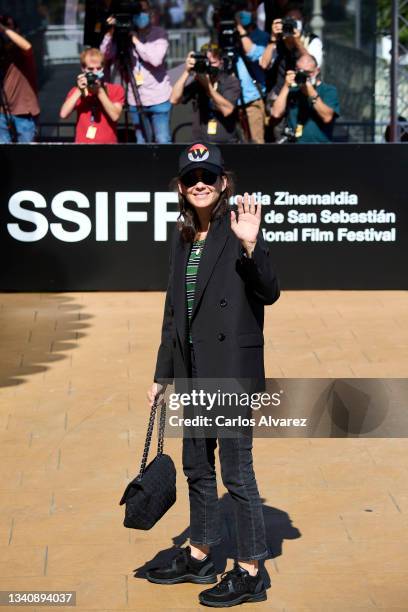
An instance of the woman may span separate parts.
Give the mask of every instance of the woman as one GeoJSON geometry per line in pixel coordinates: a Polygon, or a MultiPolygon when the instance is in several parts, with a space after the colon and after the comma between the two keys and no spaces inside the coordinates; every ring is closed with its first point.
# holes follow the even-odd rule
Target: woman
{"type": "MultiPolygon", "coordinates": [[[[161,343],[158,353],[154,382],[148,393],[150,406],[163,389],[162,383],[189,377],[212,378],[218,379],[243,377],[265,383],[263,344],[264,305],[273,303],[279,298],[279,288],[267,247],[260,231],[261,209],[248,194],[238,198],[238,217],[228,204],[233,189],[231,179],[224,169],[220,151],[216,146],[197,143],[184,150],[179,159],[178,189],[181,215],[173,235],[170,262],[170,271],[164,313],[161,343]]],[[[233,500],[237,525],[237,558],[231,571],[224,573],[216,586],[200,593],[199,602],[210,606],[225,607],[248,601],[266,600],[266,591],[258,569],[258,561],[267,557],[262,507],[252,464],[252,429],[251,435],[218,439],[222,479],[233,500]]],[[[216,582],[216,573],[211,558],[210,547],[221,542],[214,456],[217,438],[183,437],[183,469],[188,481],[190,504],[190,545],[183,549],[167,567],[148,570],[147,577],[151,582],[166,584],[189,582],[204,584],[216,582]]]]}

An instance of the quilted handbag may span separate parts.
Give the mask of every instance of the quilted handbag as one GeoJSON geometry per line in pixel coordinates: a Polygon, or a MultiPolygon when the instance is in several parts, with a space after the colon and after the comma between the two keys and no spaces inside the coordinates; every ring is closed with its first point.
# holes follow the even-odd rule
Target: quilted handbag
{"type": "Polygon", "coordinates": [[[152,528],[156,523],[176,501],[176,471],[173,461],[170,456],[163,453],[166,406],[164,400],[161,405],[159,426],[157,455],[146,467],[157,408],[156,399],[151,410],[147,431],[144,450],[139,473],[127,486],[118,505],[126,504],[125,511],[124,526],[128,528],[147,530],[152,528]]]}

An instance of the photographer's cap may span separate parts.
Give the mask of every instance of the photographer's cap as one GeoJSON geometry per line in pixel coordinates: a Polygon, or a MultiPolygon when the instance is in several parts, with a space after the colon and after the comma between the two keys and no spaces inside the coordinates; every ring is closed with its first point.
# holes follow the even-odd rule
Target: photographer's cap
{"type": "Polygon", "coordinates": [[[221,152],[217,146],[210,144],[206,144],[202,142],[196,142],[186,148],[181,154],[179,158],[179,175],[180,177],[192,169],[197,168],[204,168],[221,175],[224,170],[224,164],[221,152]]]}

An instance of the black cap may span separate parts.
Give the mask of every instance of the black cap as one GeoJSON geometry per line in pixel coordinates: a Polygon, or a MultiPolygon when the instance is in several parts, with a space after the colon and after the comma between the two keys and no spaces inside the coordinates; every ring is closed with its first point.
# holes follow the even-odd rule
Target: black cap
{"type": "Polygon", "coordinates": [[[181,154],[179,158],[179,175],[180,177],[190,170],[196,168],[204,168],[221,175],[224,170],[224,164],[220,149],[216,146],[211,144],[207,144],[203,142],[196,142],[186,148],[181,154]]]}

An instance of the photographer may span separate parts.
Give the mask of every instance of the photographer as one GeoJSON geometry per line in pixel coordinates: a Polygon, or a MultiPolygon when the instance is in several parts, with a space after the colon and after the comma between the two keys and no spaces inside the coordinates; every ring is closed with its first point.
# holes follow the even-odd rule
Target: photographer
{"type": "Polygon", "coordinates": [[[114,144],[118,142],[116,128],[122,111],[125,94],[122,85],[103,82],[103,69],[104,61],[103,54],[95,47],[82,52],[80,57],[82,72],[77,76],[77,86],[71,89],[60,111],[60,117],[64,119],[70,116],[73,111],[77,110],[77,118],[75,143],[106,144],[114,144]]]}
{"type": "Polygon", "coordinates": [[[204,45],[201,49],[202,55],[197,58],[197,54],[190,52],[186,60],[185,69],[173,88],[170,100],[172,104],[186,103],[193,99],[193,121],[192,134],[194,141],[202,139],[209,143],[234,143],[238,141],[236,104],[240,94],[240,83],[234,74],[230,74],[223,69],[222,52],[219,46],[214,43],[204,45]],[[193,74],[193,79],[188,85],[187,82],[193,74]]]}
{"type": "MultiPolygon", "coordinates": [[[[137,3],[138,11],[132,18],[135,29],[125,33],[121,32],[120,37],[126,36],[125,45],[125,51],[130,60],[130,68],[134,78],[132,81],[137,90],[140,101],[142,113],[137,108],[138,104],[128,75],[122,71],[122,77],[127,86],[127,101],[129,105],[130,115],[135,128],[137,143],[149,142],[164,143],[171,143],[170,127],[169,123],[171,106],[170,102],[171,86],[169,77],[166,70],[165,59],[168,48],[168,37],[165,29],[151,24],[151,9],[148,0],[143,0],[137,3]]],[[[107,20],[111,28],[106,34],[100,47],[107,61],[113,62],[119,59],[120,54],[115,36],[116,17],[112,16],[107,20]]]]}
{"type": "Polygon", "coordinates": [[[335,119],[339,116],[340,111],[336,87],[322,82],[320,78],[320,70],[314,57],[307,55],[302,55],[297,62],[297,71],[287,70],[285,82],[272,108],[272,116],[276,119],[283,117],[286,112],[290,138],[291,142],[310,143],[327,143],[332,141],[332,136],[335,119]]]}
{"type": "Polygon", "coordinates": [[[35,62],[31,43],[19,34],[17,24],[11,16],[2,16],[0,20],[0,143],[8,143],[12,142],[27,143],[34,141],[35,137],[40,109],[38,101],[38,97],[35,62]]]}
{"type": "Polygon", "coordinates": [[[289,4],[285,10],[283,19],[275,19],[272,24],[271,36],[260,61],[260,65],[268,72],[268,91],[272,90],[275,95],[279,94],[280,90],[284,83],[287,70],[293,70],[298,58],[305,54],[312,55],[316,60],[319,67],[321,67],[323,55],[322,41],[317,35],[310,31],[304,21],[304,17],[301,8],[295,4],[289,4]]]}
{"type": "Polygon", "coordinates": [[[235,16],[237,32],[240,40],[240,52],[236,64],[236,71],[240,82],[242,94],[239,104],[243,104],[248,122],[251,141],[258,144],[264,144],[265,108],[263,99],[266,93],[265,74],[259,63],[269,40],[268,34],[257,27],[255,21],[255,14],[246,8],[248,3],[244,3],[235,16]]]}

